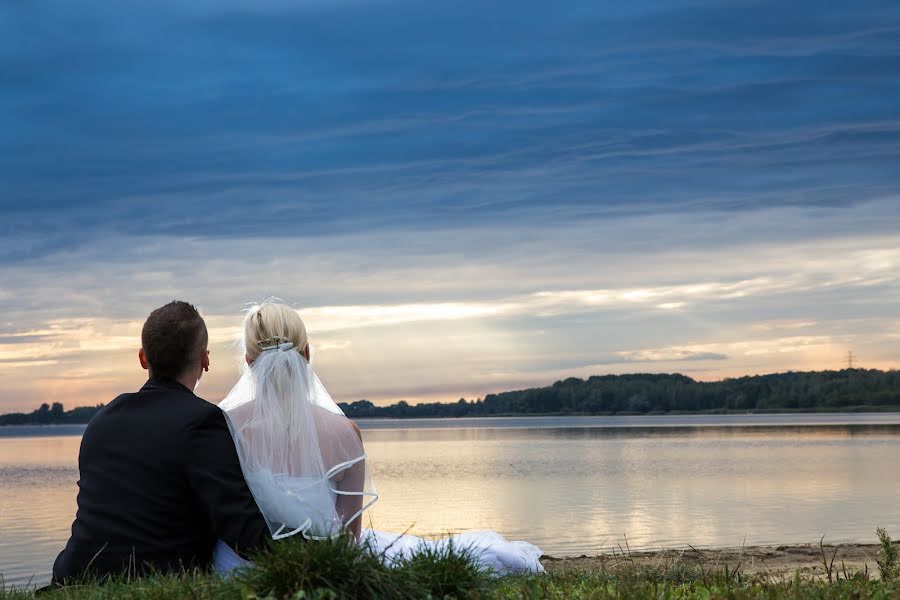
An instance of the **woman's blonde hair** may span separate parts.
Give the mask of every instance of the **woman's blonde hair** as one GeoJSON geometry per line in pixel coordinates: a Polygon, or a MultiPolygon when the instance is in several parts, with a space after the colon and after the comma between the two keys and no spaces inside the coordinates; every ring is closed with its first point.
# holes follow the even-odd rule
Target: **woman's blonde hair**
{"type": "Polygon", "coordinates": [[[274,301],[267,301],[259,305],[252,307],[247,313],[244,320],[244,348],[246,357],[251,361],[257,360],[264,347],[289,342],[293,343],[295,352],[303,353],[308,344],[308,338],[305,325],[300,317],[294,309],[280,302],[274,301]]]}

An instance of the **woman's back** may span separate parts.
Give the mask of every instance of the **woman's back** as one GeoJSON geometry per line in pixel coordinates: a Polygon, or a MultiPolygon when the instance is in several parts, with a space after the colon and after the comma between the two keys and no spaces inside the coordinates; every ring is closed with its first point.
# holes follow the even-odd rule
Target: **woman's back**
{"type": "Polygon", "coordinates": [[[364,497],[376,497],[373,491],[367,491],[366,456],[358,427],[337,408],[321,401],[323,397],[330,400],[305,358],[295,355],[263,357],[266,362],[253,365],[244,376],[248,379],[243,386],[235,386],[241,399],[232,394],[222,403],[230,422],[245,476],[261,510],[269,522],[274,537],[291,535],[302,531],[311,537],[335,536],[346,525],[358,538],[364,497]],[[275,377],[279,385],[270,385],[270,377],[275,377]],[[267,364],[271,358],[281,364],[267,364]]]}

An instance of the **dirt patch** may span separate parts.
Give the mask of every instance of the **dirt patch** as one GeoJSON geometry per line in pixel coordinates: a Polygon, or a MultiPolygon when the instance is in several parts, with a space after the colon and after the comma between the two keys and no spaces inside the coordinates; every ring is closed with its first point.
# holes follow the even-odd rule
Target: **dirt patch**
{"type": "MultiPolygon", "coordinates": [[[[700,566],[722,569],[727,565],[731,570],[739,566],[742,573],[750,575],[767,574],[777,577],[792,576],[798,571],[805,576],[827,576],[823,560],[823,550],[817,545],[792,545],[788,546],[764,546],[718,549],[672,549],[652,552],[612,553],[589,557],[566,558],[542,557],[541,561],[548,572],[611,570],[629,565],[653,565],[662,566],[677,561],[700,566]]],[[[833,560],[834,575],[867,571],[871,577],[877,577],[878,571],[875,559],[878,555],[879,546],[872,544],[851,544],[834,546],[825,544],[824,552],[829,563],[833,560]]]]}

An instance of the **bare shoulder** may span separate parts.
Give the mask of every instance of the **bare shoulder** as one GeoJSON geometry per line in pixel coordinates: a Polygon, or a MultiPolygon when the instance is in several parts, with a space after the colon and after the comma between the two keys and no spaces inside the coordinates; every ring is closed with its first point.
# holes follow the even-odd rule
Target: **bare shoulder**
{"type": "Polygon", "coordinates": [[[254,401],[250,401],[227,410],[226,413],[232,422],[244,422],[250,419],[253,414],[254,406],[253,408],[254,401]]]}
{"type": "Polygon", "coordinates": [[[316,419],[320,424],[329,423],[331,429],[335,431],[342,431],[345,435],[349,435],[350,431],[362,442],[362,434],[357,424],[343,414],[335,413],[316,405],[314,414],[316,419]],[[345,424],[349,424],[349,429],[345,424]]]}

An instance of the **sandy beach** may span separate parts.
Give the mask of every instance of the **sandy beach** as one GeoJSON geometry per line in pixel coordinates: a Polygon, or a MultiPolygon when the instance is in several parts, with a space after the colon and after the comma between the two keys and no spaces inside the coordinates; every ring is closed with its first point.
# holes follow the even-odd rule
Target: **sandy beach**
{"type": "MultiPolygon", "coordinates": [[[[819,576],[827,578],[823,557],[823,549],[817,544],[782,546],[757,546],[741,548],[711,549],[675,549],[645,552],[614,552],[591,557],[563,558],[543,557],[542,562],[548,572],[587,571],[599,569],[611,570],[628,565],[664,565],[679,561],[694,565],[716,568],[723,568],[727,565],[731,570],[740,565],[741,572],[748,575],[769,575],[773,577],[792,576],[798,571],[805,576],[819,576]]],[[[824,553],[830,565],[833,562],[833,574],[854,573],[867,570],[871,577],[878,577],[878,569],[875,559],[878,555],[878,546],[874,544],[844,544],[836,545],[824,544],[824,553]]]]}

